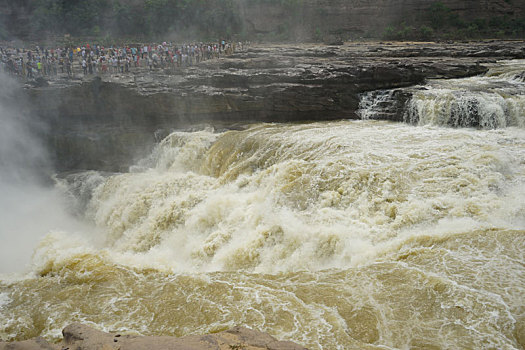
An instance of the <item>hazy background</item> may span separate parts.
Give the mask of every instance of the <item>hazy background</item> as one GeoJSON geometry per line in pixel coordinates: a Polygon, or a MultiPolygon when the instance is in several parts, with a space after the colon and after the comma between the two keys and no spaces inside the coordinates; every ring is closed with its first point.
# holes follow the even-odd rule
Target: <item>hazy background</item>
{"type": "Polygon", "coordinates": [[[448,39],[521,38],[525,35],[525,0],[366,0],[161,0],[86,0],[0,0],[0,40],[16,39],[42,42],[47,39],[70,41],[76,38],[89,39],[114,44],[117,39],[137,40],[174,40],[178,42],[194,40],[219,40],[224,38],[234,40],[292,41],[321,41],[328,42],[359,39],[415,40],[448,39]]]}
{"type": "Polygon", "coordinates": [[[24,105],[23,99],[20,95],[20,88],[15,85],[11,78],[0,72],[0,231],[0,273],[24,271],[30,261],[32,252],[41,237],[53,230],[75,230],[79,225],[66,211],[62,197],[54,187],[51,177],[53,172],[46,149],[39,136],[44,126],[24,113],[22,109],[24,105]]]}

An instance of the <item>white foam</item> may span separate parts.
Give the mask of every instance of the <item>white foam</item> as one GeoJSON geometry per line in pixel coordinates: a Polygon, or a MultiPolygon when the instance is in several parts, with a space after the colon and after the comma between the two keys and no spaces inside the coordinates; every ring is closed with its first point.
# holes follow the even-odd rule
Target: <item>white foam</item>
{"type": "Polygon", "coordinates": [[[498,65],[490,70],[486,75],[460,79],[444,80],[434,80],[419,89],[415,89],[413,96],[409,103],[405,112],[405,120],[414,123],[421,125],[478,126],[485,129],[502,128],[510,126],[525,128],[525,81],[514,77],[524,75],[525,69],[525,61],[521,60],[498,65]]]}
{"type": "Polygon", "coordinates": [[[10,303],[12,301],[8,294],[9,293],[3,292],[1,293],[0,294],[0,309],[1,309],[6,305],[10,303]]]}
{"type": "MultiPolygon", "coordinates": [[[[215,134],[210,131],[196,133],[197,142],[192,141],[192,133],[170,135],[150,167],[138,172],[110,177],[96,191],[88,212],[106,236],[99,252],[126,266],[154,268],[174,272],[216,271],[245,269],[257,272],[268,272],[341,268],[372,262],[401,241],[423,233],[436,235],[490,227],[523,229],[525,223],[522,197],[525,180],[523,159],[525,130],[512,128],[494,131],[429,127],[421,128],[384,122],[362,122],[317,123],[306,125],[259,125],[249,130],[215,134]],[[204,145],[191,168],[180,166],[183,162],[170,160],[195,152],[184,150],[185,144],[194,151],[196,144],[204,145]],[[180,164],[176,168],[164,164],[180,164]]],[[[96,249],[66,235],[48,237],[39,248],[42,257],[78,253],[76,249],[96,249]]]]}

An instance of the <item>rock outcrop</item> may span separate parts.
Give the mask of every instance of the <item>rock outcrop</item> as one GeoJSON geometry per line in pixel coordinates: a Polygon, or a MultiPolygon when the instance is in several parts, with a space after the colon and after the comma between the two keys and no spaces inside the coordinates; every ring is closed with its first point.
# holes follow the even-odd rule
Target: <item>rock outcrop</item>
{"type": "Polygon", "coordinates": [[[45,135],[59,171],[90,169],[113,171],[123,170],[137,159],[149,153],[153,144],[173,129],[182,129],[205,123],[220,128],[255,122],[292,122],[312,120],[355,119],[361,93],[381,89],[400,88],[422,83],[429,78],[457,78],[485,73],[488,64],[500,59],[525,58],[525,41],[512,42],[442,43],[356,43],[338,46],[299,45],[293,46],[257,46],[243,52],[176,71],[160,70],[152,72],[141,69],[125,74],[52,79],[48,86],[40,87],[27,86],[25,90],[28,101],[25,111],[47,125],[45,135]]]}
{"type": "Polygon", "coordinates": [[[227,350],[237,349],[241,350],[305,350],[307,349],[290,341],[279,341],[265,333],[241,327],[236,327],[230,330],[212,334],[189,336],[179,338],[167,336],[141,336],[125,335],[103,332],[81,324],[72,324],[63,329],[63,341],[58,344],[51,344],[41,337],[26,341],[6,343],[0,341],[0,350],[110,350],[227,350]]]}

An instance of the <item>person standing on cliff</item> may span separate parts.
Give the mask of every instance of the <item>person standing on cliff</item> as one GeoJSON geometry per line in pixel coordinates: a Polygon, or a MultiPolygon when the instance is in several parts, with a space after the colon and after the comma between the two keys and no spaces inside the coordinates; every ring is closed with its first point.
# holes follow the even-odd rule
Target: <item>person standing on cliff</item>
{"type": "Polygon", "coordinates": [[[20,64],[21,74],[22,77],[26,76],[25,69],[26,69],[26,65],[25,64],[23,55],[21,55],[19,59],[20,64]]]}
{"type": "Polygon", "coordinates": [[[29,59],[26,65],[27,69],[27,78],[29,78],[33,79],[33,68],[32,63],[29,59]]]}
{"type": "Polygon", "coordinates": [[[44,65],[45,75],[50,76],[51,74],[51,62],[50,58],[46,57],[44,59],[44,65]]]}
{"type": "Polygon", "coordinates": [[[72,73],[72,64],[70,60],[66,60],[66,70],[68,77],[71,77],[72,73]]]}
{"type": "Polygon", "coordinates": [[[38,76],[42,76],[42,64],[40,60],[41,59],[38,59],[37,64],[37,74],[38,76]]]}
{"type": "Polygon", "coordinates": [[[47,74],[47,64],[45,56],[41,56],[40,59],[41,66],[40,71],[42,76],[46,76],[47,74]]]}
{"type": "Polygon", "coordinates": [[[99,60],[101,67],[102,73],[107,73],[108,69],[108,65],[107,67],[108,61],[107,63],[106,56],[104,55],[102,55],[99,60]]]}

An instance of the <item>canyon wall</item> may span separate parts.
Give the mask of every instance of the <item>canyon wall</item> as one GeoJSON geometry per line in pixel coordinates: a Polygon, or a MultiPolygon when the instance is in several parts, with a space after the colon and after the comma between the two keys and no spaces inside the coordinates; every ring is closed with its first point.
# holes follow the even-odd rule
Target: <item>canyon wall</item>
{"type": "Polygon", "coordinates": [[[22,0],[16,1],[0,0],[0,40],[7,38],[42,41],[47,38],[61,38],[63,34],[101,39],[101,36],[129,37],[145,39],[159,38],[177,41],[228,38],[237,38],[278,41],[321,41],[357,39],[361,37],[381,38],[388,26],[397,26],[403,23],[416,27],[433,24],[428,11],[433,6],[441,7],[433,13],[442,23],[433,33],[439,37],[449,30],[468,27],[475,19],[497,19],[490,26],[486,24],[468,33],[467,37],[475,38],[484,37],[520,37],[524,30],[525,2],[518,0],[372,0],[209,0],[203,8],[201,2],[188,1],[179,9],[180,2],[173,0],[142,2],[134,0],[100,0],[100,9],[91,2],[67,3],[68,7],[55,0],[55,5],[47,8],[35,0],[22,0]],[[446,18],[451,13],[457,20],[450,21],[446,18]],[[517,21],[509,29],[508,20],[517,21]],[[164,23],[162,28],[155,27],[158,21],[164,23]],[[456,26],[458,20],[463,20],[463,25],[456,26]],[[79,19],[71,24],[72,17],[79,19]]]}
{"type": "MultiPolygon", "coordinates": [[[[338,36],[343,39],[358,38],[362,36],[379,36],[387,26],[405,22],[409,24],[429,24],[427,15],[429,7],[438,2],[434,0],[290,0],[283,1],[271,0],[257,1],[253,0],[237,0],[244,26],[248,32],[264,34],[291,31],[293,37],[298,40],[323,39],[323,37],[338,36]]],[[[489,0],[444,0],[439,2],[465,20],[472,20],[476,18],[487,19],[495,17],[522,18],[525,14],[525,2],[521,1],[489,0]]]]}

